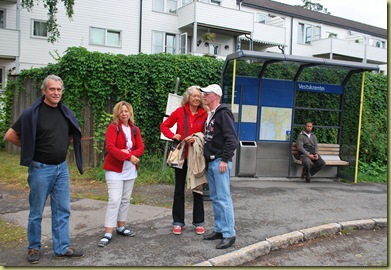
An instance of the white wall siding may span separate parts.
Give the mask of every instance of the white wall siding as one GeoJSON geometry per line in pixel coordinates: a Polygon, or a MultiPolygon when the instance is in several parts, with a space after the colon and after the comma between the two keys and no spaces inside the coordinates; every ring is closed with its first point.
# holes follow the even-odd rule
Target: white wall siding
{"type": "Polygon", "coordinates": [[[14,45],[19,43],[18,42],[18,37],[19,31],[15,30],[5,29],[0,29],[0,38],[1,36],[0,45],[0,56],[3,57],[15,57],[19,55],[18,48],[19,47],[14,45]]]}
{"type": "Polygon", "coordinates": [[[61,3],[59,3],[59,11],[57,17],[59,26],[60,36],[59,41],[53,44],[49,43],[43,38],[36,38],[31,36],[31,31],[32,19],[47,21],[47,12],[41,5],[33,7],[32,13],[24,9],[21,12],[21,29],[23,29],[21,37],[21,56],[20,60],[21,64],[26,63],[30,63],[34,66],[39,66],[55,62],[49,52],[53,53],[57,52],[62,56],[68,47],[77,46],[82,46],[91,51],[108,52],[126,54],[133,54],[138,52],[138,21],[133,19],[138,17],[138,10],[137,6],[133,5],[128,1],[112,0],[111,1],[95,0],[94,3],[93,12],[91,12],[91,5],[86,1],[76,1],[74,8],[75,12],[71,22],[65,14],[65,9],[61,3]],[[122,47],[117,47],[93,45],[89,44],[89,30],[91,26],[121,31],[121,35],[122,47]]]}

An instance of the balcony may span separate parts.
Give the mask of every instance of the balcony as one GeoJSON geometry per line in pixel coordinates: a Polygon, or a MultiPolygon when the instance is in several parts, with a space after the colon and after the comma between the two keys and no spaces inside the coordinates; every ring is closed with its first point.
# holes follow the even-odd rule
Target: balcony
{"type": "Polygon", "coordinates": [[[262,43],[266,44],[275,45],[286,45],[285,39],[286,35],[286,28],[282,27],[279,27],[272,25],[258,23],[254,23],[254,31],[252,39],[253,38],[254,42],[262,43]]]}
{"type": "Polygon", "coordinates": [[[0,29],[0,38],[1,36],[0,43],[0,58],[8,58],[13,59],[19,56],[18,48],[19,46],[19,32],[18,30],[6,29],[0,29]]]}
{"type": "Polygon", "coordinates": [[[193,2],[177,10],[178,20],[178,28],[192,29],[194,23],[201,27],[216,29],[233,33],[237,36],[244,34],[250,34],[253,30],[253,13],[238,10],[214,5],[201,2],[193,2]]]}
{"type": "Polygon", "coordinates": [[[312,55],[316,57],[329,58],[343,60],[357,61],[362,62],[366,60],[367,63],[376,64],[387,64],[387,50],[385,49],[371,46],[361,43],[357,43],[353,41],[343,40],[335,38],[328,38],[326,39],[318,40],[312,42],[312,55]]]}

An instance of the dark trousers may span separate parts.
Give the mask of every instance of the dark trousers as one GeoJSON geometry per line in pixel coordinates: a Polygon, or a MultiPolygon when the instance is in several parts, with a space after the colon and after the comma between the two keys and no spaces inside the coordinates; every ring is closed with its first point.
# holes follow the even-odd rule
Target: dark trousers
{"type": "Polygon", "coordinates": [[[323,160],[320,155],[318,159],[319,160],[313,161],[308,157],[304,155],[302,155],[301,154],[300,159],[303,163],[304,168],[303,169],[307,175],[312,176],[316,174],[319,171],[326,165],[324,160],[323,160]],[[307,173],[309,172],[310,174],[307,173]]]}
{"type": "MultiPolygon", "coordinates": [[[[185,191],[187,168],[187,160],[186,160],[182,169],[175,168],[175,187],[173,205],[172,211],[173,219],[173,225],[185,226],[185,191]]],[[[196,226],[204,226],[204,210],[203,199],[202,194],[197,193],[192,191],[193,197],[193,220],[192,224],[196,226]]]]}

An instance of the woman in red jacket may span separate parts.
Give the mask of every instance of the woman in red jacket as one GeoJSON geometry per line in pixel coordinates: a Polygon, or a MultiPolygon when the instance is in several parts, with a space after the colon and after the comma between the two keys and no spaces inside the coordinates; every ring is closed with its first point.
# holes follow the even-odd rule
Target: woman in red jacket
{"type": "Polygon", "coordinates": [[[113,107],[113,120],[106,130],[106,155],[103,167],[108,188],[109,199],[106,212],[104,225],[105,229],[105,233],[97,245],[104,248],[112,239],[112,235],[115,229],[117,234],[125,236],[134,236],[135,234],[132,229],[124,227],[127,218],[130,200],[135,180],[137,176],[139,157],[143,155],[144,151],[144,144],[138,127],[134,125],[133,107],[127,102],[121,101],[113,107]]]}
{"type": "MultiPolygon", "coordinates": [[[[207,108],[204,104],[202,94],[199,86],[192,86],[187,89],[183,95],[182,106],[173,111],[171,114],[160,126],[161,131],[163,135],[174,140],[184,140],[186,144],[190,144],[194,142],[192,135],[198,132],[204,132],[206,117],[207,119],[207,108]],[[177,123],[177,132],[175,134],[169,129],[177,123]],[[187,134],[185,136],[185,128],[184,109],[186,113],[187,134]]],[[[182,227],[185,226],[185,188],[187,168],[187,146],[185,156],[185,162],[182,169],[175,168],[175,188],[172,212],[173,216],[173,233],[178,235],[182,233],[182,227]]],[[[202,194],[193,192],[193,220],[192,224],[196,227],[196,234],[204,234],[204,210],[202,194]]]]}

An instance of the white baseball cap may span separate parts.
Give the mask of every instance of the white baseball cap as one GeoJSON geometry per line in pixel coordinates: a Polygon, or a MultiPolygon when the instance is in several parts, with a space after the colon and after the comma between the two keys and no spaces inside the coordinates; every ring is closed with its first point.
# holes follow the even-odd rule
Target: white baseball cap
{"type": "Polygon", "coordinates": [[[221,87],[217,84],[214,84],[210,85],[205,88],[201,88],[201,91],[207,93],[212,93],[212,92],[216,94],[221,97],[222,95],[222,91],[221,87]]]}

